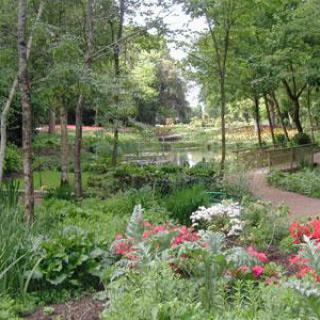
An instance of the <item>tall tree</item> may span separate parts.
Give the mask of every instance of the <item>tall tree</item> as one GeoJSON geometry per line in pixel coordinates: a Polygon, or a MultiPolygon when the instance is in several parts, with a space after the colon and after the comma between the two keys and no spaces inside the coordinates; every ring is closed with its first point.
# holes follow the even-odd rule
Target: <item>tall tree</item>
{"type": "MultiPolygon", "coordinates": [[[[75,118],[76,126],[75,149],[75,160],[74,158],[75,166],[75,189],[76,199],[81,199],[83,191],[82,188],[81,160],[82,136],[82,112],[85,101],[85,94],[81,93],[76,107],[75,118]]],[[[85,77],[87,77],[89,74],[92,62],[93,50],[93,40],[94,36],[93,31],[93,8],[94,0],[88,0],[87,6],[86,21],[86,45],[87,45],[84,70],[85,77]]]]}
{"type": "MultiPolygon", "coordinates": [[[[13,82],[10,90],[9,95],[6,101],[0,117],[0,156],[0,184],[2,183],[4,170],[4,163],[6,151],[7,137],[7,123],[8,117],[10,110],[11,105],[15,95],[18,88],[18,73],[13,82]]],[[[44,1],[41,1],[38,11],[35,23],[29,37],[27,47],[27,61],[29,59],[31,52],[33,41],[33,35],[38,23],[40,20],[44,10],[44,1]]]]}
{"type": "MultiPolygon", "coordinates": [[[[114,79],[115,79],[116,87],[120,87],[119,84],[121,72],[120,63],[121,45],[123,34],[124,23],[125,7],[125,0],[119,0],[119,8],[117,17],[118,23],[117,30],[114,26],[114,24],[112,21],[110,22],[111,28],[113,47],[114,79]]],[[[119,132],[118,123],[118,119],[116,118],[112,121],[114,121],[114,134],[112,156],[112,165],[116,165],[118,156],[119,132]]],[[[115,108],[119,108],[120,98],[118,92],[114,93],[113,100],[115,108]]],[[[116,88],[116,92],[120,89],[116,88]]]]}
{"type": "Polygon", "coordinates": [[[215,72],[215,77],[217,78],[219,89],[221,128],[221,156],[220,169],[222,176],[225,168],[226,150],[226,124],[227,94],[226,90],[228,69],[228,63],[232,39],[234,33],[240,25],[236,26],[244,19],[244,10],[243,10],[248,3],[248,1],[229,0],[210,0],[202,1],[198,0],[196,1],[188,1],[185,4],[187,11],[196,16],[202,16],[206,19],[211,39],[211,45],[213,49],[213,61],[215,72]]]}
{"type": "Polygon", "coordinates": [[[19,78],[21,90],[22,119],[23,133],[22,141],[23,145],[23,161],[24,181],[25,195],[24,193],[25,211],[26,219],[28,223],[32,223],[34,219],[34,194],[33,183],[32,160],[32,108],[30,98],[30,91],[27,61],[27,51],[26,36],[27,4],[27,0],[19,0],[18,26],[17,39],[18,43],[19,65],[19,78]]]}

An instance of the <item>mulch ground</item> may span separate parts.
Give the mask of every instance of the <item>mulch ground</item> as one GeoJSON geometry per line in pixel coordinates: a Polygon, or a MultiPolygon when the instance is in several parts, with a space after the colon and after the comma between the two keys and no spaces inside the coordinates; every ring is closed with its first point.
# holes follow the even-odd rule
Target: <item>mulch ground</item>
{"type": "Polygon", "coordinates": [[[105,304],[96,300],[92,296],[88,296],[82,298],[78,300],[74,300],[70,302],[63,304],[57,304],[49,306],[55,310],[49,315],[44,315],[44,309],[42,308],[38,310],[32,315],[25,318],[27,320],[100,320],[99,314],[103,311],[105,304]]]}

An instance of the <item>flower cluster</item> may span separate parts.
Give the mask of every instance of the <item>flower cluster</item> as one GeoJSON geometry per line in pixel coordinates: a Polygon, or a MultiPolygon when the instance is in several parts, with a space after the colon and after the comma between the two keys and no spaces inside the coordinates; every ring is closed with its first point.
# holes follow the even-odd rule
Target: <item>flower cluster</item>
{"type": "Polygon", "coordinates": [[[247,248],[247,252],[249,255],[249,256],[257,258],[260,262],[265,263],[267,263],[269,261],[266,254],[262,252],[259,252],[251,246],[247,248]]]}
{"type": "Polygon", "coordinates": [[[184,226],[176,226],[169,223],[167,224],[154,226],[148,222],[144,222],[144,231],[141,239],[135,239],[131,237],[124,236],[120,234],[116,236],[116,238],[111,248],[113,253],[118,256],[137,262],[139,261],[139,245],[143,244],[147,244],[150,248],[154,249],[155,254],[167,249],[175,249],[180,245],[187,242],[195,242],[200,240],[200,235],[191,228],[184,226]]]}
{"type": "Polygon", "coordinates": [[[214,205],[208,208],[204,207],[199,207],[197,211],[193,212],[190,218],[192,222],[195,227],[200,224],[204,224],[209,225],[215,221],[219,219],[227,219],[228,223],[227,236],[235,236],[240,234],[243,228],[243,223],[240,218],[241,212],[241,206],[237,203],[230,203],[226,201],[214,205]]]}
{"type": "Polygon", "coordinates": [[[320,220],[315,220],[311,221],[306,224],[300,224],[297,222],[292,223],[289,229],[291,237],[293,238],[295,244],[299,244],[303,242],[303,237],[306,236],[311,239],[313,240],[320,241],[320,220]]]}

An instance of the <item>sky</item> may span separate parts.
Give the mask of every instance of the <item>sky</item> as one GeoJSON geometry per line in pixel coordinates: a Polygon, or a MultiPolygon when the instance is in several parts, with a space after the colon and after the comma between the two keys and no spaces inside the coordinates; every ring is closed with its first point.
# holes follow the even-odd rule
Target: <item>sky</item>
{"type": "MultiPolygon", "coordinates": [[[[157,0],[147,0],[147,4],[154,4],[147,18],[151,20],[159,16],[163,17],[165,23],[169,31],[167,37],[168,42],[171,55],[175,60],[181,61],[187,57],[189,48],[191,50],[192,43],[196,41],[199,36],[199,34],[207,30],[206,20],[199,18],[194,19],[185,13],[182,6],[177,4],[173,6],[168,10],[156,5],[157,0]],[[181,42],[187,42],[191,46],[181,45],[181,42]]],[[[199,99],[200,87],[195,81],[189,81],[187,85],[188,89],[187,94],[187,99],[191,107],[195,107],[199,105],[199,99]]],[[[145,25],[147,16],[143,15],[135,21],[135,22],[141,25],[145,25]]],[[[145,11],[143,7],[141,11],[145,11]]]]}

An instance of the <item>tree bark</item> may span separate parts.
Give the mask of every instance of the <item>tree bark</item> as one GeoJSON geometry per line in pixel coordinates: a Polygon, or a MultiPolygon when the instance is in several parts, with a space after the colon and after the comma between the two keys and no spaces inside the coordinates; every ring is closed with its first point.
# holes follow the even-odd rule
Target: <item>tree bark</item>
{"type": "Polygon", "coordinates": [[[48,133],[50,134],[54,134],[55,132],[56,118],[55,111],[52,109],[50,109],[48,113],[49,113],[48,115],[49,119],[48,124],[48,133]]]}
{"type": "MultiPolygon", "coordinates": [[[[76,129],[74,162],[75,184],[75,191],[76,199],[80,199],[83,195],[82,180],[81,160],[82,138],[82,112],[85,101],[85,97],[83,93],[81,93],[76,107],[75,117],[76,121],[76,129]]],[[[86,36],[87,50],[85,60],[84,72],[86,76],[89,75],[92,63],[93,47],[93,6],[94,0],[88,0],[87,6],[86,23],[86,36]]]]}
{"type": "Polygon", "coordinates": [[[118,151],[119,131],[117,126],[115,126],[114,131],[114,141],[112,155],[112,166],[116,166],[117,162],[118,155],[118,151]]]}
{"type": "Polygon", "coordinates": [[[299,98],[296,98],[292,100],[294,106],[293,115],[292,113],[293,119],[294,124],[295,122],[296,129],[297,129],[299,133],[303,133],[304,130],[303,129],[300,118],[300,105],[299,98]]]}
{"type": "Polygon", "coordinates": [[[284,79],[283,81],[287,94],[289,98],[293,104],[293,110],[292,117],[296,127],[299,133],[303,133],[303,129],[300,118],[300,97],[306,87],[306,84],[301,88],[299,92],[298,91],[293,71],[292,67],[291,69],[292,75],[293,88],[291,88],[287,80],[284,79]]]}
{"type": "Polygon", "coordinates": [[[224,78],[220,83],[221,106],[221,112],[220,110],[221,116],[221,153],[220,172],[222,176],[224,173],[225,166],[226,152],[226,125],[225,120],[226,104],[225,85],[224,78]]]}
{"type": "Polygon", "coordinates": [[[64,105],[64,102],[62,102],[60,110],[60,116],[61,138],[61,181],[60,186],[64,186],[69,184],[68,173],[68,162],[69,155],[68,134],[68,130],[67,126],[68,122],[68,114],[64,105]]]}
{"type": "MultiPolygon", "coordinates": [[[[6,150],[7,138],[7,121],[11,105],[14,97],[18,88],[18,80],[19,74],[18,72],[12,84],[9,94],[8,98],[5,103],[3,110],[1,114],[0,123],[0,186],[2,183],[3,179],[5,154],[6,150]]],[[[28,40],[27,49],[27,60],[29,59],[31,51],[34,31],[43,13],[44,7],[44,3],[43,0],[40,4],[37,15],[35,23],[28,40]]]]}
{"type": "Polygon", "coordinates": [[[274,131],[274,127],[272,119],[271,112],[270,104],[266,95],[264,95],[264,98],[266,110],[269,124],[270,131],[272,139],[272,142],[275,147],[276,144],[274,131]]]}
{"type": "Polygon", "coordinates": [[[25,39],[27,12],[27,0],[19,0],[18,29],[17,35],[19,60],[19,79],[21,91],[22,119],[22,131],[23,159],[24,185],[24,201],[26,221],[30,224],[32,224],[34,220],[34,194],[33,183],[32,160],[32,108],[30,100],[30,94],[29,79],[27,65],[27,51],[28,51],[25,39]]]}
{"type": "MultiPolygon", "coordinates": [[[[125,5],[124,0],[120,0],[119,24],[117,33],[116,40],[114,47],[114,55],[113,53],[114,59],[114,64],[115,78],[117,83],[119,82],[120,74],[121,74],[120,65],[120,50],[121,52],[120,42],[122,38],[123,32],[124,19],[125,9],[125,5]]],[[[114,136],[113,143],[112,160],[112,164],[114,167],[117,163],[118,153],[119,137],[118,120],[117,118],[114,122],[114,136]]],[[[119,96],[120,95],[116,94],[114,96],[114,100],[116,108],[118,108],[119,100],[119,96]]],[[[111,25],[112,33],[113,35],[113,28],[111,25]]],[[[112,42],[114,42],[114,36],[112,36],[113,40],[112,42]]]]}
{"type": "Polygon", "coordinates": [[[311,111],[311,90],[310,86],[308,86],[307,91],[307,106],[308,116],[309,120],[310,130],[312,141],[314,143],[316,139],[315,138],[314,130],[313,125],[313,121],[311,111]]]}
{"type": "Polygon", "coordinates": [[[256,127],[258,140],[259,146],[262,147],[261,129],[260,124],[260,110],[259,99],[256,95],[254,98],[254,111],[256,127]]]}
{"type": "Polygon", "coordinates": [[[289,141],[290,141],[289,135],[282,116],[279,102],[276,96],[275,92],[271,92],[270,94],[272,99],[274,103],[275,108],[279,119],[285,136],[288,142],[289,141]]]}

